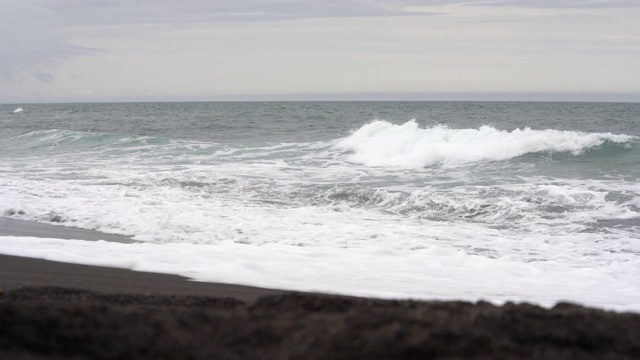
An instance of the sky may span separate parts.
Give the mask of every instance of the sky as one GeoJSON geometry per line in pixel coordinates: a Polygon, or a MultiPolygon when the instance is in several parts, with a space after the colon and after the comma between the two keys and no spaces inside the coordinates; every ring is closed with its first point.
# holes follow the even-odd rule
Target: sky
{"type": "Polygon", "coordinates": [[[230,0],[0,0],[0,103],[44,102],[238,100],[336,100],[365,99],[384,100],[493,99],[544,100],[548,99],[640,101],[640,0],[405,0],[230,0]]]}

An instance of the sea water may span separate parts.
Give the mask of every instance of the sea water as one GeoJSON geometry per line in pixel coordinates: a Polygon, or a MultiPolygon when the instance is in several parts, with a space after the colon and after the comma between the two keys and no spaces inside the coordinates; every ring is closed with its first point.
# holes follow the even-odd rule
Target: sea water
{"type": "Polygon", "coordinates": [[[201,103],[17,104],[0,105],[0,216],[133,236],[135,244],[0,236],[0,253],[179,274],[200,281],[224,282],[277,288],[392,298],[485,300],[494,302],[523,301],[549,306],[563,300],[610,309],[640,311],[640,103],[394,102],[205,102],[201,103]]]}

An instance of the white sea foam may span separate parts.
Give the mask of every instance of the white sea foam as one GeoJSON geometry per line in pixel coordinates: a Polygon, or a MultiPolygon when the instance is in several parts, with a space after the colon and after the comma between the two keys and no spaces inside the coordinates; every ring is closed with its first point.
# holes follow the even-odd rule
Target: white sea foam
{"type": "MultiPolygon", "coordinates": [[[[640,237],[631,227],[638,217],[639,186],[625,179],[581,180],[536,175],[506,179],[491,174],[488,182],[472,180],[479,174],[464,167],[408,170],[387,155],[388,163],[378,168],[345,161],[344,151],[331,148],[336,142],[265,145],[247,147],[171,139],[55,130],[30,133],[6,146],[0,173],[0,215],[134,236],[141,244],[121,244],[0,237],[0,253],[180,274],[200,280],[230,282],[298,290],[314,290],[374,296],[534,302],[550,305],[563,299],[609,308],[637,310],[640,293],[640,237]],[[598,227],[593,222],[627,220],[626,227],[598,227]]],[[[561,151],[583,151],[605,141],[626,141],[616,135],[524,130],[509,132],[481,128],[476,130],[459,130],[463,140],[450,140],[464,153],[466,143],[479,148],[489,143],[479,135],[486,131],[497,139],[520,138],[536,145],[530,138],[548,137],[566,140],[550,142],[561,151]]],[[[413,135],[419,138],[432,130],[450,134],[442,138],[456,139],[457,131],[444,128],[420,129],[414,126],[413,135]]],[[[416,142],[404,141],[406,152],[415,153],[416,142]]],[[[410,125],[380,124],[394,131],[410,125]]],[[[342,142],[367,143],[353,135],[342,142]]],[[[397,139],[382,130],[382,139],[397,139]]]]}
{"type": "Polygon", "coordinates": [[[15,113],[20,113],[24,111],[24,109],[20,107],[18,107],[12,112],[15,113]]]}
{"type": "MultiPolygon", "coordinates": [[[[284,289],[323,292],[388,298],[488,300],[499,304],[508,301],[527,301],[550,307],[558,301],[570,301],[591,306],[624,311],[640,311],[639,265],[637,260],[610,264],[591,263],[589,254],[574,254],[578,261],[569,263],[553,259],[543,262],[522,262],[505,257],[492,259],[432,244],[414,251],[398,251],[379,245],[357,248],[288,246],[281,244],[254,246],[225,242],[215,246],[194,244],[127,244],[70,240],[6,237],[0,237],[0,253],[76,263],[121,267],[136,270],[179,274],[196,280],[243,284],[284,289]]],[[[553,246],[543,243],[539,246],[543,248],[553,246]]]]}
{"type": "Polygon", "coordinates": [[[496,161],[509,159],[530,153],[545,152],[569,152],[576,155],[590,148],[601,145],[606,141],[621,143],[635,139],[631,136],[606,133],[587,133],[571,131],[520,129],[509,131],[498,130],[490,126],[483,126],[478,129],[451,129],[445,126],[438,126],[421,129],[416,121],[411,121],[398,125],[385,121],[378,120],[365,125],[339,143],[336,147],[354,152],[351,161],[371,166],[392,166],[410,168],[419,168],[439,164],[447,166],[482,161],[496,161]]]}

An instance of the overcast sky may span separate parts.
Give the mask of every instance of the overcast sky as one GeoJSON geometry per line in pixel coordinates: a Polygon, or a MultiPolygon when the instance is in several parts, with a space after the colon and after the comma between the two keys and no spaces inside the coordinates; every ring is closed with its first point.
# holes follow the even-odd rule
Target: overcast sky
{"type": "Polygon", "coordinates": [[[345,98],[363,96],[383,98],[418,98],[453,93],[475,94],[480,99],[488,93],[540,94],[577,93],[594,99],[616,96],[640,102],[640,0],[499,0],[487,1],[405,0],[226,0],[0,0],[0,102],[188,100],[267,98],[286,93],[286,98],[345,98]]]}

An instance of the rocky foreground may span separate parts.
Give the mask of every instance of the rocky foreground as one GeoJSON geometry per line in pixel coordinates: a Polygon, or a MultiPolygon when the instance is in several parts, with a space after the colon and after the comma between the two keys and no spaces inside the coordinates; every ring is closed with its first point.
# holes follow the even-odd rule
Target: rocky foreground
{"type": "Polygon", "coordinates": [[[0,298],[0,358],[5,359],[418,359],[441,358],[488,359],[515,358],[556,359],[640,359],[640,314],[607,312],[569,304],[560,304],[550,309],[524,304],[497,306],[488,303],[391,301],[308,294],[288,294],[264,296],[253,302],[202,296],[112,294],[56,287],[32,287],[6,291],[0,298]]]}

